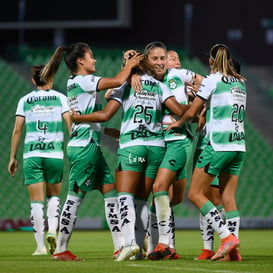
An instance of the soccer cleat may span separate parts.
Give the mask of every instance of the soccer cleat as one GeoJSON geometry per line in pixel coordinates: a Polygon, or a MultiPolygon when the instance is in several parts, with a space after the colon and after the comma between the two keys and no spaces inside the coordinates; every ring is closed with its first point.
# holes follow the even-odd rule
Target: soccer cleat
{"type": "Polygon", "coordinates": [[[202,251],[200,255],[197,257],[193,259],[196,260],[202,260],[211,259],[211,258],[215,253],[216,252],[206,249],[202,249],[202,251]]]}
{"type": "Polygon", "coordinates": [[[228,254],[226,254],[226,255],[218,259],[217,261],[232,261],[230,259],[230,255],[228,254]]]}
{"type": "Polygon", "coordinates": [[[118,261],[123,261],[128,260],[133,256],[137,255],[140,251],[140,249],[138,245],[136,243],[134,239],[131,244],[127,246],[122,247],[122,248],[115,261],[120,262],[118,261]]]}
{"type": "Polygon", "coordinates": [[[146,254],[147,253],[148,247],[148,236],[146,235],[144,239],[143,246],[143,250],[146,254]]]}
{"type": "Polygon", "coordinates": [[[153,260],[169,259],[172,256],[172,252],[170,248],[169,247],[165,247],[163,244],[159,243],[149,255],[148,253],[148,259],[153,260]]]}
{"type": "Polygon", "coordinates": [[[47,241],[49,245],[49,253],[52,255],[54,252],[56,248],[56,236],[52,235],[48,235],[47,237],[47,241]]]}
{"type": "Polygon", "coordinates": [[[118,249],[113,252],[113,259],[116,259],[121,251],[122,248],[118,249]]]}
{"type": "Polygon", "coordinates": [[[129,258],[130,262],[132,260],[144,260],[146,256],[144,253],[139,252],[138,254],[133,256],[129,258]]]}
{"type": "Polygon", "coordinates": [[[229,255],[230,261],[242,261],[242,258],[238,247],[236,247],[231,251],[230,251],[229,255]]]}
{"type": "Polygon", "coordinates": [[[217,260],[223,257],[228,254],[235,248],[238,246],[239,246],[240,242],[239,239],[234,236],[234,235],[231,234],[225,238],[221,240],[221,243],[217,251],[211,258],[211,260],[217,260]]]}
{"type": "Polygon", "coordinates": [[[174,248],[170,248],[171,254],[172,255],[168,258],[171,259],[180,259],[180,255],[178,254],[174,248]]]}
{"type": "Polygon", "coordinates": [[[47,255],[47,251],[46,247],[44,247],[40,249],[36,249],[34,253],[31,255],[36,256],[47,255]]]}
{"type": "Polygon", "coordinates": [[[84,261],[84,259],[79,258],[70,252],[71,251],[66,250],[66,251],[60,253],[54,254],[51,256],[53,261],[84,261]]]}

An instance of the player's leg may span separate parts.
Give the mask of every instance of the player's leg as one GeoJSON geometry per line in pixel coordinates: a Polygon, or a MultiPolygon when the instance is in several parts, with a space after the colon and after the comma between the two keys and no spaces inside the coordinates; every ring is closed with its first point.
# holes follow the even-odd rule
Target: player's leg
{"type": "Polygon", "coordinates": [[[34,236],[37,246],[35,251],[32,255],[46,255],[47,253],[44,240],[44,183],[45,179],[42,167],[42,158],[36,157],[34,158],[30,158],[24,159],[23,165],[24,175],[24,181],[25,185],[27,185],[30,198],[31,207],[31,211],[30,213],[31,217],[31,221],[33,228],[34,232],[34,236]]]}
{"type": "Polygon", "coordinates": [[[58,227],[59,223],[60,205],[60,198],[59,198],[61,190],[63,173],[63,160],[59,159],[45,158],[44,161],[44,166],[46,173],[47,180],[46,183],[46,187],[47,207],[46,212],[47,210],[47,218],[48,226],[47,241],[49,245],[49,250],[50,254],[53,254],[56,248],[57,232],[58,227]]]}

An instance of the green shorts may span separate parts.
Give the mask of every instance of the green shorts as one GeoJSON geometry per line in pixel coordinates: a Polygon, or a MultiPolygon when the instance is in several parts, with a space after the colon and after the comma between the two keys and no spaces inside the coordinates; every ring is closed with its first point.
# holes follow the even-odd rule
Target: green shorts
{"type": "Polygon", "coordinates": [[[160,164],[163,158],[165,151],[165,147],[151,146],[144,146],[140,145],[138,146],[134,146],[123,148],[124,149],[119,148],[118,150],[117,169],[121,171],[134,171],[143,173],[145,176],[153,179],[156,175],[160,164]]]}
{"type": "Polygon", "coordinates": [[[69,160],[70,164],[69,181],[69,191],[77,192],[78,188],[79,189],[84,192],[91,191],[97,189],[97,185],[110,184],[115,183],[113,176],[103,155],[99,146],[94,143],[90,143],[85,147],[75,147],[67,146],[67,153],[69,160]]]}
{"type": "Polygon", "coordinates": [[[47,182],[51,184],[61,183],[63,176],[63,170],[64,164],[63,159],[50,158],[36,157],[31,157],[23,160],[24,182],[25,185],[36,184],[34,183],[43,182],[47,182]]]}
{"type": "MultiPolygon", "coordinates": [[[[200,148],[196,148],[193,159],[193,169],[195,165],[198,159],[198,158],[203,150],[203,148],[199,149],[200,148]]],[[[219,179],[217,175],[210,184],[210,186],[219,187],[219,179]]]]}
{"type": "Polygon", "coordinates": [[[221,173],[226,173],[239,176],[242,167],[244,162],[245,152],[237,151],[215,151],[212,147],[211,145],[207,145],[201,153],[197,160],[195,167],[200,168],[201,168],[205,167],[205,171],[210,174],[217,176],[221,173]]]}
{"type": "Polygon", "coordinates": [[[166,149],[164,157],[160,165],[160,168],[165,168],[175,172],[177,172],[177,179],[183,179],[187,177],[187,165],[189,161],[191,155],[192,149],[192,142],[193,141],[188,138],[181,140],[170,141],[166,141],[166,149]]]}

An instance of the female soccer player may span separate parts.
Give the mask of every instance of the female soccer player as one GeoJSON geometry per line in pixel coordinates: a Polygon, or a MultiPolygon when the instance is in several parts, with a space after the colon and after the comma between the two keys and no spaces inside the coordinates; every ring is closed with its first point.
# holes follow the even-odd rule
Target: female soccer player
{"type": "Polygon", "coordinates": [[[59,197],[61,189],[63,170],[63,156],[64,136],[62,124],[62,119],[64,119],[70,132],[71,123],[66,95],[52,89],[52,77],[45,81],[41,79],[41,73],[45,65],[32,66],[32,82],[37,88],[19,100],[16,112],[16,118],[11,143],[10,159],[8,169],[11,176],[13,176],[17,170],[18,164],[16,157],[21,136],[23,131],[24,125],[26,125],[26,130],[23,159],[24,183],[28,188],[31,205],[31,220],[34,231],[34,235],[37,245],[35,252],[31,255],[46,255],[47,251],[44,241],[44,195],[46,195],[47,201],[47,209],[48,227],[47,240],[49,243],[49,250],[51,254],[54,252],[56,244],[56,233],[58,226],[60,203],[59,197]]]}
{"type": "MultiPolygon", "coordinates": [[[[105,205],[105,213],[108,225],[113,237],[115,250],[120,232],[119,231],[119,226],[117,206],[117,197],[114,179],[103,155],[100,148],[100,133],[101,129],[99,123],[82,122],[80,123],[73,123],[71,137],[68,144],[67,151],[70,163],[69,186],[67,197],[62,210],[60,222],[59,233],[56,249],[51,259],[56,260],[68,261],[72,260],[76,261],[83,260],[72,254],[68,249],[68,244],[72,234],[76,220],[79,207],[87,192],[97,189],[103,194],[105,205]]],[[[120,86],[126,81],[131,72],[131,69],[139,63],[143,56],[137,55],[130,59],[119,73],[114,78],[105,78],[93,75],[96,70],[95,66],[96,62],[93,52],[86,43],[79,42],[68,46],[62,46],[58,47],[43,71],[42,77],[46,79],[53,78],[57,71],[63,56],[67,66],[72,74],[67,82],[67,93],[69,106],[82,114],[89,114],[101,108],[96,99],[97,91],[103,90],[120,86]]]]}
{"type": "Polygon", "coordinates": [[[245,153],[245,141],[244,122],[246,107],[246,95],[245,78],[235,72],[232,63],[231,55],[228,46],[221,44],[217,44],[211,47],[209,61],[211,72],[202,82],[193,103],[180,120],[174,122],[167,129],[181,126],[184,122],[193,118],[200,110],[205,102],[207,106],[206,119],[207,139],[207,143],[200,155],[195,166],[188,194],[189,200],[199,209],[201,213],[219,235],[222,240],[217,252],[210,259],[217,260],[227,255],[233,260],[240,260],[240,253],[238,249],[240,241],[238,240],[239,232],[240,217],[236,204],[235,195],[240,171],[244,161],[245,153]],[[212,202],[207,199],[206,192],[211,183],[216,176],[219,176],[219,183],[221,198],[225,211],[226,223],[212,202]]]}
{"type": "Polygon", "coordinates": [[[187,108],[187,106],[181,107],[177,102],[166,86],[149,75],[141,73],[140,80],[142,88],[139,92],[134,91],[128,82],[119,88],[112,90],[109,100],[104,110],[87,115],[79,115],[73,114],[73,120],[77,122],[102,122],[107,121],[116,113],[121,105],[123,109],[123,116],[119,141],[118,159],[116,173],[116,180],[121,220],[122,233],[125,240],[124,246],[115,261],[124,261],[139,253],[139,247],[136,243],[135,232],[135,218],[134,197],[141,192],[146,200],[150,194],[153,182],[160,164],[165,152],[165,144],[163,136],[162,119],[162,106],[164,105],[180,117],[187,108]]]}

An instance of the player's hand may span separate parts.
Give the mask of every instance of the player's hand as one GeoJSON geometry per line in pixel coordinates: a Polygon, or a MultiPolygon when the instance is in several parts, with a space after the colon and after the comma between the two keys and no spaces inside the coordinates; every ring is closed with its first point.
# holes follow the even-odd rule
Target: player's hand
{"type": "Polygon", "coordinates": [[[142,89],[141,80],[140,82],[141,77],[139,75],[135,74],[134,73],[131,77],[130,84],[133,90],[135,90],[138,94],[142,89]]]}
{"type": "Polygon", "coordinates": [[[72,108],[71,107],[70,112],[71,119],[74,123],[75,122],[79,121],[77,120],[77,116],[79,116],[79,113],[77,112],[72,108]]]}
{"type": "Polygon", "coordinates": [[[168,125],[169,126],[163,129],[166,131],[168,131],[172,129],[173,128],[177,128],[181,126],[180,122],[178,121],[174,121],[172,122],[168,125]]]}
{"type": "Polygon", "coordinates": [[[18,161],[15,159],[11,159],[8,166],[8,170],[9,174],[13,177],[15,176],[15,173],[18,169],[18,161]]]}

